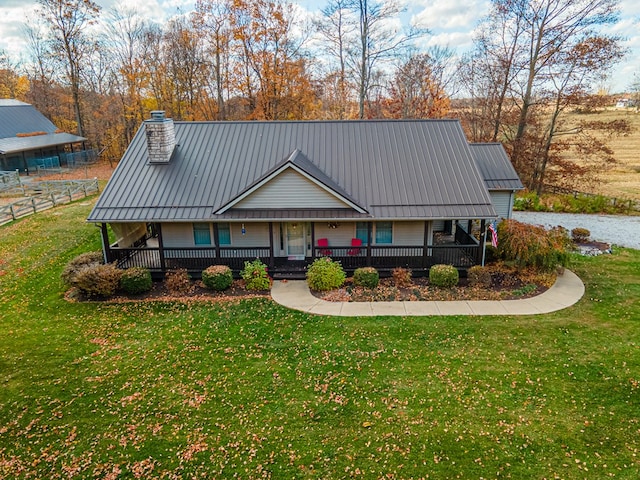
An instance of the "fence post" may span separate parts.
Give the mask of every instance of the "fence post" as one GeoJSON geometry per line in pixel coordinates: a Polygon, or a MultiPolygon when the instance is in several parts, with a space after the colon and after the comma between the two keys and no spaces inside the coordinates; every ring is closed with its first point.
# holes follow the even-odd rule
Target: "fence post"
{"type": "Polygon", "coordinates": [[[50,197],[53,205],[54,207],[58,205],[57,204],[54,193],[50,193],[50,197]]]}
{"type": "Polygon", "coordinates": [[[16,217],[13,206],[13,203],[9,205],[11,214],[12,215],[12,219],[15,220],[16,220],[17,217],[16,217]]]}

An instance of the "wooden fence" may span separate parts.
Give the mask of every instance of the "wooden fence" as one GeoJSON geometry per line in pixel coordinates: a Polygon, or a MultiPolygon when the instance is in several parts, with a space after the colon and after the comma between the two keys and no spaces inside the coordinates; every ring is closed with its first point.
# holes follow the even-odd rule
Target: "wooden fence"
{"type": "Polygon", "coordinates": [[[597,194],[578,191],[554,185],[545,185],[543,189],[544,193],[571,195],[575,198],[581,197],[596,198],[601,198],[608,202],[612,206],[629,211],[640,211],[640,201],[628,199],[624,199],[613,197],[609,197],[597,194]]]}
{"type": "Polygon", "coordinates": [[[24,216],[28,215],[79,199],[99,192],[99,187],[97,178],[92,180],[67,180],[36,182],[25,184],[20,187],[24,189],[25,197],[11,203],[4,205],[0,205],[0,225],[10,222],[24,216]]]}

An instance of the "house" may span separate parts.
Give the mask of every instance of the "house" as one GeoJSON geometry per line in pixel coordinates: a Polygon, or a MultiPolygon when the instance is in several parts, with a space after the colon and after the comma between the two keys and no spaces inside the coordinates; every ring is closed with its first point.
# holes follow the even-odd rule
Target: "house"
{"type": "Polygon", "coordinates": [[[436,263],[447,263],[463,269],[482,262],[486,220],[499,217],[471,147],[457,120],[286,121],[280,122],[174,122],[161,112],[152,112],[152,117],[139,129],[87,220],[101,225],[105,259],[122,267],[137,265],[149,268],[157,275],[171,268],[184,267],[196,274],[211,264],[227,264],[236,272],[243,267],[244,261],[259,258],[268,265],[273,275],[300,274],[315,257],[328,256],[341,261],[347,271],[370,264],[385,273],[397,266],[411,268],[417,275],[436,263]],[[473,220],[480,225],[480,241],[467,232],[473,220]],[[440,235],[446,224],[452,224],[451,235],[440,235]],[[110,242],[108,225],[116,238],[110,242]]]}
{"type": "Polygon", "coordinates": [[[76,162],[79,153],[83,159],[87,156],[84,146],[86,138],[71,134],[62,132],[49,120],[31,105],[14,99],[0,99],[0,171],[18,171],[28,174],[33,173],[40,169],[58,169],[76,162]]]}
{"type": "Polygon", "coordinates": [[[499,218],[506,219],[511,219],[514,200],[516,191],[523,190],[524,187],[501,143],[472,143],[470,146],[478,168],[488,190],[493,205],[499,218]]]}

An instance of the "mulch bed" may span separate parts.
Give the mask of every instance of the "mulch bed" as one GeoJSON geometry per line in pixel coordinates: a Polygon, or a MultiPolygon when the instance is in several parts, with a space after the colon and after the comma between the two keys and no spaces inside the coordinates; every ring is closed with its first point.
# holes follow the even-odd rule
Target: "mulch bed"
{"type": "Polygon", "coordinates": [[[377,288],[369,289],[353,285],[353,279],[348,279],[344,286],[339,289],[323,292],[311,291],[315,296],[324,300],[333,301],[365,302],[370,301],[440,301],[473,300],[505,300],[529,298],[541,294],[555,283],[556,273],[539,273],[528,270],[519,270],[501,265],[490,268],[492,281],[490,287],[472,286],[466,278],[461,278],[457,286],[452,288],[441,288],[430,285],[426,277],[413,278],[410,287],[397,287],[392,278],[382,278],[377,288]]]}
{"type": "Polygon", "coordinates": [[[248,298],[270,298],[270,291],[248,291],[244,285],[244,281],[240,280],[235,280],[230,288],[221,292],[211,290],[205,287],[202,281],[192,281],[190,289],[184,292],[172,292],[167,289],[164,282],[154,282],[151,291],[145,293],[134,295],[130,295],[120,292],[113,296],[106,298],[102,298],[88,297],[75,288],[68,290],[65,295],[65,299],[74,302],[96,302],[105,303],[148,302],[161,301],[184,302],[194,302],[198,301],[211,302],[230,302],[237,301],[248,298]]]}

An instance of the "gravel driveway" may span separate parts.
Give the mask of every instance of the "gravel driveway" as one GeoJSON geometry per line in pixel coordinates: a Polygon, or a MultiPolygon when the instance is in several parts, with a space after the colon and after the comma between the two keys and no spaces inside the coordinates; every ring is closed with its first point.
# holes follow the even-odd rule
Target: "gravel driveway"
{"type": "Polygon", "coordinates": [[[513,219],[521,222],[548,227],[561,225],[569,230],[579,227],[588,229],[591,233],[591,240],[604,242],[619,246],[636,249],[640,249],[640,216],[593,215],[537,212],[519,212],[513,211],[513,219]]]}

